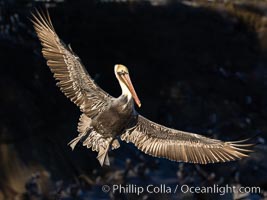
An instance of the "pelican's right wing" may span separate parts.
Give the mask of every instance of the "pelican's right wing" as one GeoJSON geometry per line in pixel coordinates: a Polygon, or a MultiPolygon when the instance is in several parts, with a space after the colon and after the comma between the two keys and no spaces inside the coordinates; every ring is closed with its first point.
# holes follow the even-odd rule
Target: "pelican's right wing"
{"type": "Polygon", "coordinates": [[[85,113],[89,118],[101,111],[108,100],[111,96],[104,91],[95,83],[86,70],[78,56],[73,52],[71,48],[66,46],[60,39],[57,35],[51,21],[49,14],[40,13],[36,10],[36,15],[33,14],[33,21],[34,27],[38,37],[43,47],[42,52],[47,61],[47,65],[51,68],[50,69],[54,74],[54,78],[59,81],[57,83],[63,93],[73,102],[80,107],[81,111],[85,113]]]}
{"type": "Polygon", "coordinates": [[[161,125],[155,123],[147,119],[140,115],[137,115],[137,123],[135,127],[129,130],[120,137],[127,142],[132,142],[139,149],[148,154],[153,156],[166,158],[171,160],[195,163],[206,164],[206,163],[223,162],[239,159],[248,156],[247,154],[252,151],[245,148],[251,146],[251,144],[241,144],[242,141],[230,142],[225,142],[215,139],[211,139],[197,134],[185,132],[165,127],[161,125]]]}

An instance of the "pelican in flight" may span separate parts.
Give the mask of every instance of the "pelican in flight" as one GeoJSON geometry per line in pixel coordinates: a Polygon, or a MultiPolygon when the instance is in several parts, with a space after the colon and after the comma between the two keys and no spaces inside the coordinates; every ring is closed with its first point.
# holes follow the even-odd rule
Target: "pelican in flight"
{"type": "Polygon", "coordinates": [[[33,16],[32,21],[36,32],[42,46],[42,53],[46,60],[48,65],[54,76],[61,91],[73,102],[79,107],[82,113],[79,120],[78,127],[79,135],[69,143],[70,147],[74,149],[77,143],[81,142],[83,146],[90,148],[98,153],[97,159],[99,160],[101,166],[110,164],[108,153],[110,149],[116,149],[120,147],[119,139],[127,142],[131,142],[140,150],[152,156],[166,158],[170,160],[177,161],[203,164],[230,161],[247,157],[250,151],[248,148],[252,144],[244,144],[245,140],[241,141],[230,141],[226,142],[219,140],[209,138],[196,134],[168,128],[148,120],[137,112],[134,107],[135,102],[139,108],[141,103],[132,84],[127,67],[121,64],[115,65],[114,72],[117,79],[122,90],[122,94],[116,99],[104,91],[95,83],[86,70],[80,59],[73,51],[70,46],[66,46],[57,35],[53,26],[48,12],[45,14],[37,11],[33,16]]]}

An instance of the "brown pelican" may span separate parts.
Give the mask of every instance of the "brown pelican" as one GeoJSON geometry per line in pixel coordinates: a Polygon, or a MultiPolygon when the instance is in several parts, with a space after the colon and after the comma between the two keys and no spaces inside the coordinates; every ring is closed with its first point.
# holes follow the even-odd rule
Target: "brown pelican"
{"type": "Polygon", "coordinates": [[[79,107],[82,113],[79,120],[78,127],[79,135],[68,144],[73,149],[80,140],[84,146],[98,152],[98,159],[101,165],[110,165],[108,154],[109,149],[116,149],[120,146],[118,138],[127,142],[131,142],[139,149],[149,155],[166,158],[175,161],[179,161],[204,164],[209,163],[230,161],[246,157],[251,150],[246,148],[252,145],[243,143],[244,141],[236,141],[226,142],[215,139],[211,139],[200,135],[168,128],[153,122],[138,114],[134,108],[134,102],[140,107],[141,103],[136,93],[131,81],[128,69],[122,64],[115,65],[114,72],[122,90],[122,94],[117,98],[112,97],[100,88],[92,79],[81,62],[80,58],[74,53],[70,47],[65,45],[58,37],[52,24],[49,14],[40,13],[37,11],[32,20],[38,37],[43,47],[42,51],[43,55],[47,60],[47,64],[50,68],[54,76],[61,91],[73,102],[79,107]]]}

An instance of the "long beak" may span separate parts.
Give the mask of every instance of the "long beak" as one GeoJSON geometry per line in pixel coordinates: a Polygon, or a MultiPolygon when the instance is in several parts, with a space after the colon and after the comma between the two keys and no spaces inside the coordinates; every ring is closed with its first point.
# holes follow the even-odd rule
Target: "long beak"
{"type": "Polygon", "coordinates": [[[131,93],[134,100],[138,106],[139,107],[141,107],[141,103],[136,93],[130,78],[129,74],[123,74],[125,75],[121,75],[121,76],[123,79],[126,85],[131,93]]]}

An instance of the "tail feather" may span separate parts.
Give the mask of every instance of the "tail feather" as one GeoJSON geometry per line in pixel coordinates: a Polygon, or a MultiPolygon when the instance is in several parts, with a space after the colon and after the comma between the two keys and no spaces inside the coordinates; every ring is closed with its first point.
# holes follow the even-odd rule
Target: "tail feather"
{"type": "Polygon", "coordinates": [[[82,114],[79,119],[78,128],[79,135],[67,144],[72,148],[73,151],[75,147],[80,140],[85,136],[86,136],[87,133],[91,131],[90,130],[91,119],[84,114],[82,114]]]}
{"type": "Polygon", "coordinates": [[[68,143],[68,144],[71,148],[73,151],[75,147],[79,141],[80,141],[81,137],[77,137],[75,138],[68,143]]]}
{"type": "Polygon", "coordinates": [[[109,166],[110,164],[108,153],[109,148],[112,141],[113,140],[112,137],[108,137],[106,138],[101,135],[93,130],[88,137],[84,140],[83,145],[84,146],[85,146],[88,148],[92,148],[93,151],[97,151],[98,153],[97,159],[98,159],[101,166],[105,165],[104,164],[109,166]]]}
{"type": "Polygon", "coordinates": [[[97,158],[98,159],[101,166],[105,165],[104,164],[108,166],[110,165],[110,163],[108,153],[109,148],[106,148],[100,147],[99,150],[100,148],[97,158]]]}
{"type": "Polygon", "coordinates": [[[80,140],[84,138],[87,134],[85,131],[84,133],[80,133],[78,136],[78,137],[75,138],[68,143],[68,144],[72,149],[73,151],[75,147],[80,140]]]}
{"type": "Polygon", "coordinates": [[[81,141],[83,145],[84,146],[85,146],[92,149],[92,151],[97,151],[98,153],[97,159],[98,159],[101,166],[106,165],[110,166],[110,162],[108,154],[109,148],[116,149],[120,147],[120,145],[117,139],[113,139],[112,137],[104,137],[93,129],[91,125],[91,119],[84,114],[82,114],[79,120],[78,129],[79,135],[67,144],[72,148],[73,151],[78,142],[81,141]]]}

